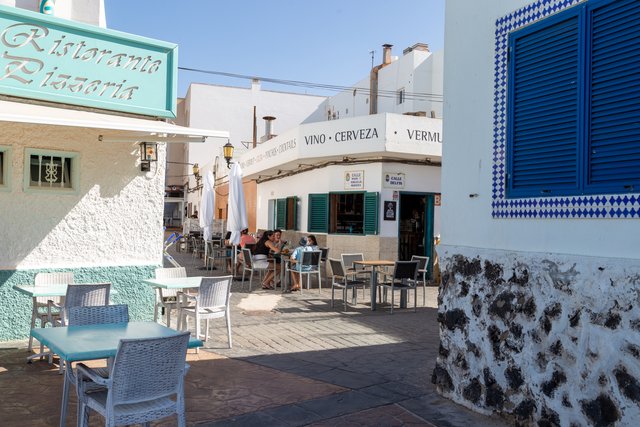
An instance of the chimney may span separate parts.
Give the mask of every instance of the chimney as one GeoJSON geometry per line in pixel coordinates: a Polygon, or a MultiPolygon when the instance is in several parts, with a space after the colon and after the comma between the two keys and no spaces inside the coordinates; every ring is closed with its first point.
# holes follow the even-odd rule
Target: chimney
{"type": "Polygon", "coordinates": [[[394,46],[390,44],[384,44],[383,47],[383,65],[387,65],[391,63],[391,48],[394,46]]]}
{"type": "Polygon", "coordinates": [[[265,120],[265,135],[261,138],[261,142],[264,142],[270,139],[274,136],[273,133],[273,125],[272,123],[276,118],[272,116],[265,116],[264,115],[263,120],[265,120]]]}

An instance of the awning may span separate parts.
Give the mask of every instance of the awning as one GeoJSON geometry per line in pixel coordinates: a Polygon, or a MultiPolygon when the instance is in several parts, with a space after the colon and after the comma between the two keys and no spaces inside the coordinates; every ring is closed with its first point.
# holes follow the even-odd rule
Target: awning
{"type": "Polygon", "coordinates": [[[100,131],[98,137],[101,141],[125,142],[130,141],[185,142],[204,142],[207,137],[220,138],[229,138],[229,132],[194,128],[175,125],[163,121],[135,118],[94,112],[84,111],[0,100],[0,121],[8,122],[36,124],[70,127],[92,128],[100,131]]]}

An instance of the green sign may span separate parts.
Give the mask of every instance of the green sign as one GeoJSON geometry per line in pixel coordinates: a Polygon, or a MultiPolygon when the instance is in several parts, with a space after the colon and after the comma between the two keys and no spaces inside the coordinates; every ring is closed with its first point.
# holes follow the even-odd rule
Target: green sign
{"type": "Polygon", "coordinates": [[[26,98],[162,117],[175,117],[177,84],[177,46],[172,44],[10,7],[0,6],[0,94],[26,98]]]}

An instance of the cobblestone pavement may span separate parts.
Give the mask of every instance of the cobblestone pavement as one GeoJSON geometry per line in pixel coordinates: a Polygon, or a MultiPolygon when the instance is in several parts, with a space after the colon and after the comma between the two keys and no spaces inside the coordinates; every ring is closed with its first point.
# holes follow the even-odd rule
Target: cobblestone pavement
{"type": "MultiPolygon", "coordinates": [[[[232,288],[232,311],[233,349],[228,349],[224,320],[211,322],[209,340],[199,354],[189,354],[190,369],[185,386],[188,424],[202,426],[303,426],[386,426],[419,425],[446,427],[500,427],[508,425],[496,417],[487,417],[470,411],[438,395],[430,380],[439,345],[436,304],[437,288],[427,288],[427,304],[415,312],[411,309],[396,310],[392,316],[384,305],[375,312],[370,311],[368,290],[364,299],[359,292],[359,304],[345,312],[341,304],[330,307],[331,293],[324,282],[322,292],[316,287],[308,291],[286,294],[260,289],[254,276],[254,289],[250,293],[246,282],[234,281],[232,288]]],[[[40,361],[31,365],[24,364],[26,342],[4,344],[0,352],[0,386],[4,392],[0,402],[1,424],[9,426],[46,426],[56,424],[59,412],[61,380],[56,367],[40,361]]],[[[173,253],[176,260],[187,268],[189,276],[224,274],[218,270],[210,271],[200,269],[202,261],[185,254],[173,253]]],[[[67,425],[75,424],[75,393],[71,392],[67,425]]],[[[175,419],[168,419],[156,425],[175,426],[175,419]]],[[[100,425],[101,419],[95,415],[91,425],[100,425]]],[[[417,301],[423,302],[421,290],[417,301]]]]}

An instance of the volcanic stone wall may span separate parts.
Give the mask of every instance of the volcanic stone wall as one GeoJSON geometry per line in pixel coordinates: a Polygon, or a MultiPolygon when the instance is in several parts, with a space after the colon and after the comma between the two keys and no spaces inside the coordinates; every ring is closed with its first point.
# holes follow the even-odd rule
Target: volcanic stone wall
{"type": "Polygon", "coordinates": [[[566,255],[500,251],[462,247],[441,246],[438,250],[443,273],[439,296],[440,349],[432,379],[440,393],[474,410],[485,413],[499,413],[517,425],[602,426],[612,425],[637,426],[640,421],[640,265],[637,260],[578,257],[566,255]]]}

